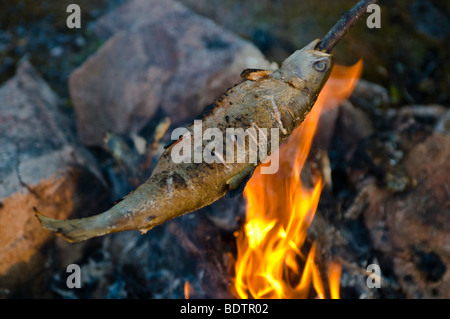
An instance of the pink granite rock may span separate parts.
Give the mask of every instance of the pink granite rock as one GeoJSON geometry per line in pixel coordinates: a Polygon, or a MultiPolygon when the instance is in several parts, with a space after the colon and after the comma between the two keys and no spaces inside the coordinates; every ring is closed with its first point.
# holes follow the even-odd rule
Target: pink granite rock
{"type": "MultiPolygon", "coordinates": [[[[33,206],[41,211],[52,218],[66,218],[81,210],[89,210],[104,191],[102,178],[93,159],[89,154],[78,145],[65,117],[59,113],[57,96],[28,62],[22,62],[18,67],[16,75],[0,87],[0,243],[0,299],[3,292],[11,290],[14,286],[22,284],[49,266],[46,253],[43,246],[54,234],[42,228],[34,214],[33,206]]],[[[71,253],[75,255],[76,247],[71,253]]]]}

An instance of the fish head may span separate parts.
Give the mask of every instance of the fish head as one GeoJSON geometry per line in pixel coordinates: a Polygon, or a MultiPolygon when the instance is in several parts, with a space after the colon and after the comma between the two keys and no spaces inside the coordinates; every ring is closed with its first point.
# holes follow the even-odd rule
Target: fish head
{"type": "Polygon", "coordinates": [[[333,66],[333,55],[315,49],[319,39],[313,41],[302,49],[295,52],[284,61],[278,72],[278,77],[295,87],[302,90],[306,89],[306,92],[318,94],[330,76],[333,66]]]}

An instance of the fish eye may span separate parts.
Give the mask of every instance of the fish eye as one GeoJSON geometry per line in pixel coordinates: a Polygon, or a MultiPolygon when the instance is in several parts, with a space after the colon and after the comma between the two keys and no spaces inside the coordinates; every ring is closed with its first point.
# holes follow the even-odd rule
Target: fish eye
{"type": "Polygon", "coordinates": [[[326,69],[327,66],[325,62],[321,61],[317,61],[319,62],[315,62],[313,66],[314,66],[314,67],[317,71],[322,72],[326,69]]]}

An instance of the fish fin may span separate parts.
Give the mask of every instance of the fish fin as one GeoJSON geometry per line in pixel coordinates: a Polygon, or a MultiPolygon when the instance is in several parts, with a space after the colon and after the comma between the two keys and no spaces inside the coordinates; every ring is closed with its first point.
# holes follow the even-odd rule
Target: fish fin
{"type": "Polygon", "coordinates": [[[253,81],[259,80],[258,79],[266,77],[272,73],[272,71],[259,69],[245,69],[241,74],[240,76],[245,79],[253,81]]]}
{"type": "Polygon", "coordinates": [[[228,191],[226,195],[224,196],[227,198],[232,198],[236,196],[241,194],[244,190],[245,186],[252,176],[254,171],[256,168],[256,166],[249,166],[229,179],[226,183],[228,186],[228,191]]]}
{"type": "Polygon", "coordinates": [[[58,235],[62,237],[69,242],[73,243],[85,240],[93,237],[102,235],[103,234],[93,231],[89,222],[86,222],[86,219],[59,220],[53,219],[45,216],[38,212],[34,206],[35,216],[36,216],[40,222],[42,227],[54,232],[58,235]]]}

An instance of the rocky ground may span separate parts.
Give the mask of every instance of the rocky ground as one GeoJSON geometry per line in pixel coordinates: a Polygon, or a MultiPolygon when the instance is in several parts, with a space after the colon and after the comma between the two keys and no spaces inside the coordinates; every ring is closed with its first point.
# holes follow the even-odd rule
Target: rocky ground
{"type": "MultiPolygon", "coordinates": [[[[239,80],[239,73],[246,67],[272,68],[297,48],[322,35],[354,1],[282,1],[151,0],[78,1],[82,11],[82,29],[66,28],[66,7],[71,1],[12,1],[0,15],[0,297],[111,298],[182,298],[184,282],[189,281],[193,287],[193,298],[229,297],[231,257],[235,252],[233,233],[245,216],[245,203],[242,197],[221,201],[194,214],[187,215],[161,226],[142,236],[134,232],[116,234],[79,244],[70,245],[41,228],[33,214],[33,206],[56,218],[81,217],[106,208],[115,200],[124,196],[149,176],[150,168],[167,142],[169,128],[189,122],[217,96],[239,80]],[[65,266],[75,262],[82,267],[82,289],[67,290],[65,266]]],[[[362,22],[345,37],[336,50],[336,63],[350,64],[364,58],[364,74],[352,97],[335,111],[324,115],[327,125],[320,129],[308,164],[313,168],[326,153],[332,173],[332,187],[325,189],[310,234],[319,244],[321,264],[325,265],[332,259],[339,259],[344,266],[340,292],[343,298],[450,298],[450,175],[449,59],[450,11],[448,2],[416,0],[382,4],[382,29],[369,30],[362,22]],[[370,289],[365,285],[366,265],[378,263],[382,271],[382,289],[370,289]]]]}

